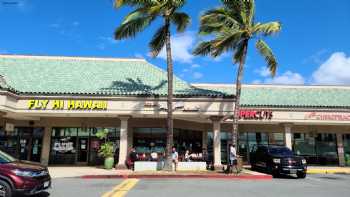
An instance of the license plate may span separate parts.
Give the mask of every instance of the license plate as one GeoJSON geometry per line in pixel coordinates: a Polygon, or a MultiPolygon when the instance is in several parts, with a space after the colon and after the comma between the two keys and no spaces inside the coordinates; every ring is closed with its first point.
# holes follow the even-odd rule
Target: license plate
{"type": "Polygon", "coordinates": [[[292,174],[296,174],[297,172],[297,170],[295,169],[291,169],[290,172],[292,174]]]}
{"type": "Polygon", "coordinates": [[[49,187],[50,183],[51,182],[47,181],[45,182],[44,183],[44,188],[45,188],[49,187]]]}

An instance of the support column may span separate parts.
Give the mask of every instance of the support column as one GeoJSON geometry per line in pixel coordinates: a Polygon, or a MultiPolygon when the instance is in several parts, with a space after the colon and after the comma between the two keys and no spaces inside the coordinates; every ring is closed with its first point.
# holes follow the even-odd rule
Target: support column
{"type": "Polygon", "coordinates": [[[336,134],[337,140],[337,149],[339,161],[339,166],[345,166],[344,148],[343,139],[343,134],[339,133],[336,134]]]}
{"type": "Polygon", "coordinates": [[[222,168],[221,157],[221,134],[220,136],[221,130],[221,123],[222,117],[216,116],[214,116],[210,118],[213,123],[213,146],[214,162],[214,166],[217,170],[218,169],[222,168]]]}
{"type": "Polygon", "coordinates": [[[284,135],[285,146],[290,149],[292,150],[292,124],[285,124],[284,127],[284,131],[285,137],[284,135]]]}
{"type": "Polygon", "coordinates": [[[49,163],[50,148],[51,144],[51,135],[52,127],[50,126],[45,126],[44,131],[43,139],[42,143],[41,158],[41,164],[47,166],[49,163]]]}
{"type": "Polygon", "coordinates": [[[125,169],[126,167],[125,162],[127,157],[128,151],[128,119],[131,118],[127,116],[125,117],[119,117],[120,121],[121,121],[120,128],[120,137],[119,154],[119,159],[117,167],[119,169],[125,169]]]}
{"type": "Polygon", "coordinates": [[[209,131],[205,130],[203,131],[202,132],[202,151],[204,148],[207,152],[207,147],[208,143],[207,145],[208,139],[208,132],[209,131]]]}

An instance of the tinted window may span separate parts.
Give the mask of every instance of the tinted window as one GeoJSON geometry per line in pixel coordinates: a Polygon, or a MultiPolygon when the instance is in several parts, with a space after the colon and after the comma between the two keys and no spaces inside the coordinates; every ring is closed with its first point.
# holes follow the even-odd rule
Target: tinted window
{"type": "Polygon", "coordinates": [[[293,152],[289,149],[284,147],[278,147],[274,148],[270,148],[269,150],[269,153],[273,155],[288,156],[293,156],[293,152]]]}
{"type": "Polygon", "coordinates": [[[0,152],[0,163],[8,163],[16,161],[16,159],[9,155],[1,151],[0,152]]]}

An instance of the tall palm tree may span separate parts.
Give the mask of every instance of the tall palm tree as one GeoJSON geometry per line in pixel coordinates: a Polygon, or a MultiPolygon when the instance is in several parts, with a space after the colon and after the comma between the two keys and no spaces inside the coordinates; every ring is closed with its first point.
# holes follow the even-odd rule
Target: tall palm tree
{"type": "Polygon", "coordinates": [[[197,46],[193,52],[196,55],[209,55],[216,57],[226,52],[232,51],[234,64],[239,64],[237,73],[235,90],[236,96],[234,107],[233,125],[232,134],[232,144],[237,145],[238,131],[238,123],[240,107],[241,85],[243,77],[244,64],[246,59],[249,41],[256,40],[256,44],[255,45],[260,54],[265,58],[268,68],[272,76],[276,74],[277,62],[275,56],[270,48],[262,39],[263,37],[271,35],[280,31],[281,29],[281,24],[277,22],[260,23],[255,21],[255,4],[254,0],[221,0],[222,6],[205,12],[200,19],[200,28],[199,33],[203,35],[209,35],[215,37],[211,40],[202,42],[197,46]]]}
{"type": "Polygon", "coordinates": [[[153,36],[149,44],[152,56],[156,57],[165,46],[167,61],[168,94],[167,97],[167,132],[166,155],[166,162],[165,169],[170,170],[172,166],[171,154],[173,143],[173,107],[172,103],[173,99],[173,63],[171,49],[171,25],[175,26],[177,32],[183,32],[190,22],[190,18],[186,13],[179,11],[185,4],[187,0],[115,0],[115,4],[117,8],[124,6],[132,6],[135,10],[128,14],[124,19],[120,26],[115,30],[115,39],[118,40],[135,37],[137,33],[141,32],[155,20],[159,18],[163,21],[162,25],[158,29],[153,36]]]}

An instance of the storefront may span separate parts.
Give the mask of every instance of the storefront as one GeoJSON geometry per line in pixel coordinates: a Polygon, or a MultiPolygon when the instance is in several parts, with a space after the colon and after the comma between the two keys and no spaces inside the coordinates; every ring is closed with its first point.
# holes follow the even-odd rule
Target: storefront
{"type": "Polygon", "coordinates": [[[15,157],[21,160],[27,160],[36,162],[40,162],[41,157],[41,153],[44,128],[22,127],[15,127],[14,131],[10,132],[5,132],[4,128],[0,128],[0,150],[5,151],[15,157]]]}
{"type": "MultiPolygon", "coordinates": [[[[102,164],[103,159],[98,156],[98,150],[102,141],[96,137],[97,131],[105,128],[70,128],[56,127],[52,128],[51,141],[51,147],[49,163],[55,165],[62,164],[67,165],[78,164],[82,165],[86,164],[93,165],[98,165],[102,164]]],[[[108,140],[113,142],[115,151],[119,146],[119,128],[106,128],[109,132],[108,136],[108,140]]]]}
{"type": "MultiPolygon", "coordinates": [[[[167,91],[166,82],[167,76],[165,72],[143,60],[137,59],[60,57],[51,57],[0,55],[0,149],[18,158],[53,165],[100,165],[103,160],[97,154],[101,141],[95,136],[98,130],[106,128],[110,131],[108,139],[114,143],[115,156],[118,166],[124,166],[130,147],[135,147],[144,160],[149,160],[152,153],[164,155],[166,143],[167,91]]],[[[305,157],[311,165],[350,165],[350,87],[342,86],[293,86],[271,85],[243,85],[239,126],[238,150],[244,161],[249,164],[249,153],[258,144],[275,144],[287,146],[297,154],[305,157]]],[[[233,105],[235,98],[232,84],[190,84],[176,77],[174,81],[174,145],[177,149],[181,159],[187,150],[194,155],[194,159],[203,160],[205,155],[217,167],[227,162],[227,148],[231,140],[233,105]]]]}

